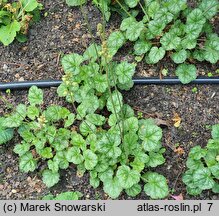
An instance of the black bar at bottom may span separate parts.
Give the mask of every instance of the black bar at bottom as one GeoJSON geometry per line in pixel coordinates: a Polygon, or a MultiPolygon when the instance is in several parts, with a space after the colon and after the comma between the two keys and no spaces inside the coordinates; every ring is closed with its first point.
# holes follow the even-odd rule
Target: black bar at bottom
{"type": "MultiPolygon", "coordinates": [[[[37,81],[27,81],[17,82],[1,83],[0,81],[0,90],[8,90],[6,89],[16,90],[27,89],[34,85],[41,88],[56,87],[57,87],[63,82],[60,80],[41,80],[37,81]]],[[[175,78],[166,78],[162,79],[156,78],[134,78],[133,80],[134,84],[151,85],[151,84],[156,85],[169,85],[182,84],[179,79],[175,78]]],[[[219,77],[212,77],[210,78],[200,77],[188,84],[211,84],[209,85],[215,84],[219,84],[219,77]]]]}

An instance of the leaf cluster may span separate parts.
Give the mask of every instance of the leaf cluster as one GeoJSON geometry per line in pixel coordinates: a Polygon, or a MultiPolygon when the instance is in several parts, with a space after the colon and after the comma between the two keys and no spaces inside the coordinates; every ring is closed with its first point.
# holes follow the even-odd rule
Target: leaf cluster
{"type": "MultiPolygon", "coordinates": [[[[162,154],[166,151],[161,145],[162,131],[151,119],[138,119],[135,115],[134,110],[128,105],[123,102],[123,97],[119,89],[126,90],[130,89],[133,85],[132,77],[135,71],[135,65],[124,61],[119,63],[111,61],[112,55],[121,45],[123,41],[115,43],[110,37],[107,41],[103,41],[101,46],[92,43],[82,55],[74,53],[66,55],[62,58],[62,63],[65,73],[62,84],[58,87],[57,92],[60,97],[65,97],[67,102],[71,103],[73,110],[71,111],[61,106],[51,105],[44,110],[40,109],[43,102],[43,92],[35,86],[31,87],[28,94],[29,105],[19,104],[15,111],[9,115],[1,118],[3,130],[12,129],[16,129],[22,139],[21,143],[17,144],[13,151],[19,155],[19,162],[20,170],[26,172],[33,171],[40,168],[39,164],[43,163],[42,177],[45,184],[50,188],[58,182],[60,177],[59,170],[68,168],[70,164],[74,164],[77,170],[77,174],[81,176],[88,171],[90,175],[90,184],[95,188],[102,185],[104,190],[110,197],[115,199],[124,191],[130,196],[135,196],[142,191],[141,181],[145,182],[144,191],[153,199],[166,197],[168,194],[168,186],[165,178],[160,174],[153,172],[149,172],[150,168],[154,168],[166,162],[162,154]]],[[[120,37],[120,33],[116,33],[114,37],[120,37]]],[[[8,141],[3,136],[4,142],[8,141]]]]}
{"type": "Polygon", "coordinates": [[[186,163],[186,165],[188,169],[183,176],[183,182],[186,184],[187,188],[187,192],[192,195],[196,195],[200,194],[204,190],[210,189],[215,193],[219,193],[219,124],[212,126],[212,139],[209,140],[206,147],[202,149],[199,145],[194,147],[190,150],[188,159],[186,163]]]}
{"type": "Polygon", "coordinates": [[[34,22],[39,20],[40,18],[40,10],[42,10],[43,5],[36,0],[19,0],[15,2],[9,4],[7,0],[3,0],[5,1],[0,2],[0,42],[1,42],[6,46],[13,42],[15,38],[20,42],[24,42],[27,40],[26,35],[28,31],[30,25],[34,22]]]}
{"type": "MultiPolygon", "coordinates": [[[[57,91],[60,97],[65,97],[68,102],[73,104],[76,108],[76,119],[81,122],[79,126],[79,132],[83,137],[85,145],[73,149],[69,154],[73,163],[78,164],[78,171],[81,172],[88,170],[90,174],[90,184],[95,188],[102,184],[105,192],[112,198],[117,198],[124,189],[129,196],[135,196],[141,192],[141,187],[139,183],[141,179],[142,173],[146,168],[155,167],[164,163],[165,160],[162,154],[164,150],[161,145],[162,131],[152,120],[139,120],[135,117],[133,109],[129,105],[124,104],[122,95],[118,89],[128,90],[133,86],[132,77],[135,71],[135,65],[124,61],[119,63],[111,61],[113,55],[122,46],[124,38],[120,32],[115,32],[108,40],[103,42],[102,47],[98,47],[95,43],[88,47],[83,56],[74,53],[64,56],[62,60],[62,64],[66,74],[63,78],[63,82],[59,87],[57,91]],[[99,58],[101,60],[100,64],[96,64],[99,58]],[[119,39],[116,41],[112,38],[114,37],[119,39]],[[94,50],[99,50],[98,54],[94,50]],[[105,114],[106,110],[108,114],[105,114]]],[[[159,175],[158,178],[163,178],[163,184],[166,186],[161,189],[158,180],[158,185],[154,185],[156,193],[148,194],[153,198],[162,198],[168,195],[168,187],[165,178],[159,175]]],[[[150,182],[149,178],[144,178],[145,182],[150,182]]],[[[145,192],[150,185],[145,185],[145,192]]],[[[152,179],[158,177],[153,175],[152,179]]]]}
{"type": "Polygon", "coordinates": [[[214,33],[211,21],[217,13],[219,4],[217,0],[203,0],[199,2],[196,8],[192,8],[188,5],[187,0],[177,0],[163,1],[151,0],[147,1],[133,0],[107,1],[95,0],[96,4],[104,14],[106,13],[105,18],[109,19],[110,11],[116,11],[120,13],[123,19],[120,28],[125,38],[125,42],[130,40],[134,45],[134,55],[139,56],[135,59],[144,59],[147,64],[156,64],[166,56],[170,57],[173,62],[178,65],[176,73],[182,83],[186,84],[196,79],[197,75],[197,71],[195,65],[189,63],[196,61],[207,61],[215,65],[219,59],[219,40],[218,35],[214,33]],[[105,2],[104,7],[102,2],[105,2]]]}
{"type": "Polygon", "coordinates": [[[156,64],[168,54],[174,63],[179,64],[176,70],[176,74],[184,85],[197,78],[197,72],[195,66],[187,63],[187,60],[192,61],[192,59],[200,61],[208,61],[214,65],[219,59],[219,39],[217,34],[213,33],[213,29],[210,20],[216,15],[218,6],[218,0],[209,0],[211,1],[204,0],[197,6],[199,7],[193,9],[188,6],[186,0],[180,1],[182,0],[160,1],[153,0],[151,1],[147,1],[147,5],[143,5],[144,16],[142,20],[138,20],[132,16],[124,19],[121,24],[120,30],[125,33],[126,40],[127,39],[134,42],[134,54],[139,55],[143,58],[144,55],[146,63],[151,64],[156,64]],[[137,30],[134,26],[138,26],[137,30]]]}

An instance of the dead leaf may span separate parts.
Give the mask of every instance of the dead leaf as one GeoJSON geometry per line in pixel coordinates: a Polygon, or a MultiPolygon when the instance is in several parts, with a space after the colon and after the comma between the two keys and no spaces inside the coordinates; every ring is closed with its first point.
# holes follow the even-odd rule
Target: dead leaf
{"type": "Polygon", "coordinates": [[[158,118],[155,119],[155,124],[159,126],[161,125],[166,126],[168,127],[169,125],[168,121],[163,120],[158,118]]]}
{"type": "Polygon", "coordinates": [[[172,120],[172,121],[176,122],[174,123],[174,127],[178,128],[180,126],[182,118],[181,120],[180,116],[176,113],[174,113],[174,116],[172,120]]]}
{"type": "Polygon", "coordinates": [[[178,194],[180,195],[171,195],[172,198],[179,201],[182,200],[184,200],[182,193],[178,194]]]}

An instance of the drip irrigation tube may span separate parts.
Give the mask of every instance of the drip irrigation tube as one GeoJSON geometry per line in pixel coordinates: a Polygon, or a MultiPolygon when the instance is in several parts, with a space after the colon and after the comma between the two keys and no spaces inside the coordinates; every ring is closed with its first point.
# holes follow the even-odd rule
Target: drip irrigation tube
{"type": "MultiPolygon", "coordinates": [[[[41,88],[56,87],[57,87],[63,82],[60,80],[40,80],[38,81],[28,81],[16,82],[12,82],[4,83],[0,82],[0,90],[8,90],[6,89],[16,90],[27,89],[34,85],[41,88]]],[[[151,85],[151,84],[156,85],[169,85],[182,84],[178,78],[166,78],[162,79],[156,78],[133,78],[134,84],[151,85]]],[[[219,77],[212,77],[210,78],[200,77],[188,84],[219,84],[219,77]]]]}

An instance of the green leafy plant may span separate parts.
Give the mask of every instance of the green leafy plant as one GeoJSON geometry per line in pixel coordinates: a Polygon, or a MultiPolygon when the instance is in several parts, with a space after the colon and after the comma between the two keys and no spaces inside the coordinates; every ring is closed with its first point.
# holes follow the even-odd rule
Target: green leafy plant
{"type": "Polygon", "coordinates": [[[149,174],[150,167],[154,168],[166,162],[162,154],[166,151],[161,145],[162,131],[151,119],[138,119],[135,115],[134,110],[128,105],[123,102],[123,96],[119,90],[129,90],[133,85],[132,77],[135,71],[135,64],[125,61],[118,63],[112,61],[113,56],[122,45],[123,39],[120,33],[116,33],[107,40],[105,39],[104,28],[99,23],[98,30],[102,43],[100,47],[94,43],[87,48],[83,55],[74,53],[66,55],[62,58],[62,63],[65,73],[62,84],[58,87],[57,92],[60,97],[65,97],[67,102],[72,105],[72,112],[63,107],[52,105],[43,110],[39,107],[43,104],[43,92],[35,86],[31,87],[28,95],[29,105],[20,104],[13,113],[1,119],[4,130],[18,128],[18,132],[22,139],[21,143],[16,145],[13,151],[20,156],[20,169],[25,172],[34,171],[38,166],[39,162],[46,164],[42,172],[43,182],[50,188],[59,181],[59,169],[67,169],[70,163],[76,166],[78,175],[81,176],[87,171],[90,175],[90,184],[95,188],[102,185],[104,190],[110,197],[115,199],[124,191],[130,196],[135,196],[141,192],[141,180],[147,184],[144,188],[146,193],[153,198],[163,198],[168,195],[168,186],[164,177],[155,173],[149,174]],[[121,39],[115,43],[112,39],[113,36],[121,39]],[[148,188],[154,188],[156,195],[150,192],[148,188]],[[156,179],[161,179],[161,186],[159,182],[153,182],[154,177],[156,179]],[[147,177],[142,178],[143,175],[148,173],[147,177]],[[159,187],[164,187],[164,190],[159,190],[159,187]]]}
{"type": "MultiPolygon", "coordinates": [[[[129,196],[136,196],[141,190],[140,182],[143,170],[148,167],[155,167],[162,164],[165,160],[163,156],[164,150],[161,145],[162,131],[152,120],[139,120],[135,117],[133,109],[123,102],[123,98],[118,89],[129,90],[133,85],[132,77],[135,71],[135,64],[131,64],[125,61],[120,63],[111,61],[113,56],[122,45],[125,40],[121,33],[114,32],[108,40],[104,40],[104,33],[101,25],[98,25],[98,33],[101,37],[102,43],[101,47],[95,44],[88,47],[83,56],[74,53],[64,56],[62,60],[62,64],[65,71],[63,82],[58,88],[57,92],[60,97],[65,97],[68,102],[71,103],[76,113],[76,119],[80,121],[78,131],[83,137],[83,145],[79,146],[73,146],[68,155],[69,160],[77,165],[78,171],[83,173],[87,169],[90,174],[90,184],[95,188],[102,184],[105,192],[112,198],[117,198],[124,189],[129,196]],[[113,41],[114,36],[120,40],[113,41]]],[[[160,199],[168,195],[168,186],[165,193],[156,193],[160,199]]]]}
{"type": "Polygon", "coordinates": [[[12,139],[14,135],[14,133],[13,129],[5,128],[2,123],[4,119],[1,117],[0,118],[0,145],[6,143],[12,139]]]}
{"type": "Polygon", "coordinates": [[[207,146],[205,148],[201,148],[199,145],[192,148],[190,151],[188,159],[186,163],[188,169],[183,176],[183,182],[186,184],[187,188],[187,192],[192,195],[196,195],[200,194],[204,190],[210,189],[215,193],[219,193],[219,182],[218,184],[219,176],[219,124],[212,126],[212,133],[211,131],[212,138],[208,142],[207,146]]]}
{"type": "Polygon", "coordinates": [[[0,41],[6,46],[13,42],[15,38],[19,41],[21,42],[25,42],[27,40],[26,35],[28,31],[29,27],[34,21],[38,21],[40,17],[40,11],[42,8],[42,4],[38,3],[37,0],[18,0],[17,2],[9,3],[7,2],[9,1],[3,0],[5,1],[0,1],[0,41]]]}
{"type": "Polygon", "coordinates": [[[219,38],[213,31],[209,22],[217,12],[218,4],[217,0],[208,1],[204,0],[199,4],[197,8],[192,9],[187,6],[186,1],[174,0],[170,1],[150,1],[142,7],[145,15],[141,21],[137,21],[137,19],[132,16],[124,19],[120,27],[120,30],[125,33],[126,40],[135,41],[134,50],[135,55],[145,55],[145,59],[148,64],[155,64],[161,60],[167,54],[171,57],[172,61],[177,64],[182,64],[177,67],[176,74],[184,85],[197,78],[196,66],[187,64],[185,60],[195,59],[199,61],[206,60],[215,65],[219,59],[219,38]],[[201,46],[199,41],[205,41],[203,42],[201,46]],[[138,27],[136,31],[135,26],[139,26],[138,27]]]}
{"type": "Polygon", "coordinates": [[[95,3],[105,15],[106,18],[109,19],[110,11],[116,11],[120,13],[123,19],[120,28],[121,33],[123,34],[124,40],[123,45],[126,41],[130,41],[134,43],[134,55],[140,56],[135,59],[144,59],[147,64],[156,64],[166,56],[170,57],[175,64],[179,64],[176,70],[176,74],[184,85],[196,79],[197,75],[197,71],[194,65],[190,65],[189,62],[200,61],[207,61],[215,65],[219,59],[219,39],[217,34],[213,32],[211,21],[217,13],[219,4],[217,0],[203,0],[198,4],[197,8],[192,8],[187,4],[187,0],[176,0],[162,1],[152,0],[148,1],[132,0],[133,1],[124,0],[106,1],[96,0],[95,3]]]}
{"type": "MultiPolygon", "coordinates": [[[[104,14],[105,17],[108,22],[110,17],[111,16],[110,7],[111,0],[92,0],[92,3],[98,7],[104,14]]],[[[70,6],[80,6],[88,2],[86,1],[88,0],[66,0],[67,5],[70,6]]]]}
{"type": "Polygon", "coordinates": [[[75,192],[63,192],[59,194],[58,194],[55,196],[51,194],[49,194],[43,197],[42,200],[79,200],[82,196],[83,195],[79,192],[77,191],[75,192]]]}
{"type": "Polygon", "coordinates": [[[49,187],[55,185],[59,180],[59,176],[58,169],[65,169],[70,165],[65,156],[70,145],[73,134],[75,133],[68,129],[74,123],[75,115],[73,114],[66,108],[54,105],[49,106],[45,111],[41,110],[40,106],[43,102],[43,91],[34,86],[30,88],[28,96],[29,105],[19,104],[14,112],[7,116],[1,118],[1,127],[3,128],[0,134],[0,139],[2,143],[4,143],[13,137],[13,130],[18,129],[17,131],[22,139],[21,143],[15,145],[14,152],[18,154],[20,158],[19,161],[19,167],[21,171],[26,172],[33,171],[38,167],[37,165],[40,160],[46,162],[48,169],[43,170],[42,174],[44,183],[49,187]]]}

